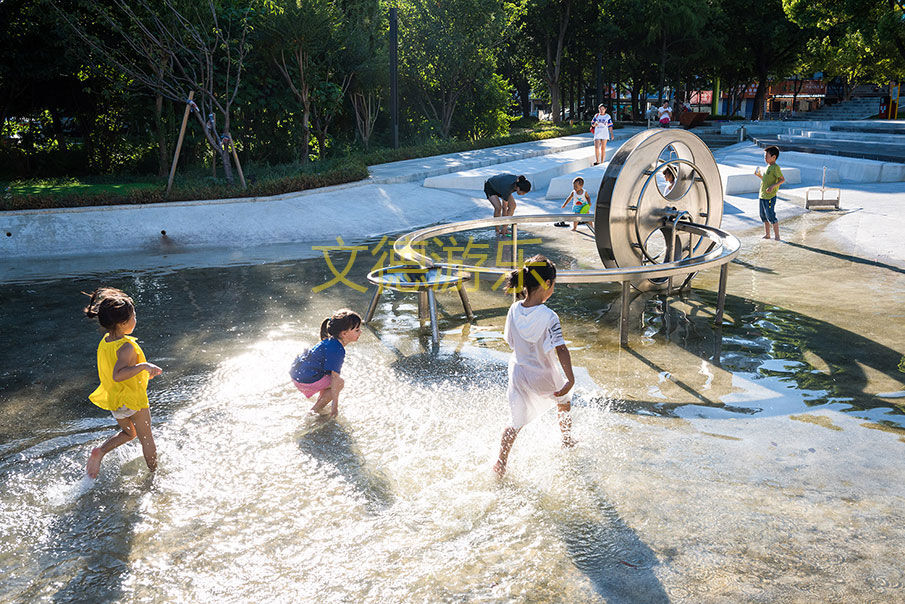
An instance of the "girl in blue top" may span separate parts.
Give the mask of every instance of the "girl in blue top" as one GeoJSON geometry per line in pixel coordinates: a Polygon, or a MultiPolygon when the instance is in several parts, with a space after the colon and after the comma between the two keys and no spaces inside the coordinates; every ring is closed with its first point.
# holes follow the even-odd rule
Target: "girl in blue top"
{"type": "Polygon", "coordinates": [[[290,376],[296,387],[309,399],[319,392],[319,396],[311,411],[317,413],[322,413],[327,404],[331,404],[329,415],[332,419],[337,416],[339,395],[345,384],[340,374],[345,354],[345,346],[358,340],[361,334],[361,317],[351,310],[343,309],[323,321],[320,330],[321,341],[295,358],[290,370],[290,376]]]}

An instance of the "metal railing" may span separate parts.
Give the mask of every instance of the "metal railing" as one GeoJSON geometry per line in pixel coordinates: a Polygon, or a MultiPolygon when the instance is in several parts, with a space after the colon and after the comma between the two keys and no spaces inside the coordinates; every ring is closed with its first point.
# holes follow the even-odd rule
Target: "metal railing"
{"type": "MultiPolygon", "coordinates": [[[[662,279],[680,275],[687,275],[711,268],[720,267],[718,300],[714,321],[716,325],[721,325],[724,310],[728,265],[738,254],[741,244],[735,236],[718,228],[677,219],[664,226],[670,230],[673,240],[675,231],[683,231],[709,240],[710,244],[702,254],[685,258],[673,259],[666,262],[639,266],[598,269],[564,270],[557,272],[557,281],[563,283],[622,283],[622,311],[620,331],[620,340],[623,346],[627,344],[629,291],[632,282],[639,282],[645,279],[662,279]]],[[[399,256],[422,267],[434,267],[490,275],[505,275],[513,270],[514,264],[508,267],[471,265],[455,263],[436,262],[418,249],[420,243],[443,235],[490,227],[508,226],[513,229],[512,248],[512,259],[518,259],[518,225],[551,223],[556,221],[571,222],[580,222],[589,220],[588,215],[565,214],[543,214],[512,217],[492,217],[426,227],[404,235],[395,242],[394,249],[399,256]]]]}

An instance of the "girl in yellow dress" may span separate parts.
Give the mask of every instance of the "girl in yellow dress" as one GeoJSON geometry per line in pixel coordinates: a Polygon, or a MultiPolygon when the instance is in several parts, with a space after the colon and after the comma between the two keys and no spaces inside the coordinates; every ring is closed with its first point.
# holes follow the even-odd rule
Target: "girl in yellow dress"
{"type": "Polygon", "coordinates": [[[84,312],[88,318],[96,319],[106,331],[97,348],[97,363],[100,385],[89,397],[90,401],[102,409],[109,410],[122,430],[91,451],[86,468],[87,476],[97,478],[103,456],[138,436],[148,468],[152,471],[156,470],[157,464],[156,448],[152,434],[147,389],[149,379],[162,374],[161,368],[147,361],[135,338],[130,336],[136,326],[136,315],[132,299],[122,291],[114,288],[102,287],[94,291],[84,312]]]}

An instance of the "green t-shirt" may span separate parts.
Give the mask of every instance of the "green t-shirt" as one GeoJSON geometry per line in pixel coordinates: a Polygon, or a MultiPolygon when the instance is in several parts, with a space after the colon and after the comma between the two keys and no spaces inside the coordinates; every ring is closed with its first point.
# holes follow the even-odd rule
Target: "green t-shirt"
{"type": "Polygon", "coordinates": [[[768,167],[762,176],[759,196],[763,199],[773,199],[777,194],[778,188],[769,193],[766,190],[776,184],[783,176],[781,171],[778,165],[774,163],[768,167]]]}

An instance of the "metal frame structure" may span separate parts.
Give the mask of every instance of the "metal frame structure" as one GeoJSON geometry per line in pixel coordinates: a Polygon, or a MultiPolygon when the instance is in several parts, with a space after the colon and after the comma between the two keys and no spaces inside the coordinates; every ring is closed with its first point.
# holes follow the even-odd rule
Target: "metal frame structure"
{"type": "MultiPolygon", "coordinates": [[[[697,271],[720,267],[717,305],[714,320],[716,325],[722,324],[729,264],[738,254],[741,245],[737,238],[719,228],[722,216],[722,186],[718,169],[710,151],[698,137],[686,131],[648,130],[632,137],[617,151],[602,180],[594,218],[595,238],[600,258],[606,268],[557,271],[557,281],[563,283],[620,283],[622,288],[620,328],[620,344],[626,346],[628,342],[629,295],[632,286],[641,291],[672,291],[673,276],[685,276],[682,287],[686,286],[697,271]],[[666,194],[655,185],[655,175],[666,169],[674,170],[675,184],[666,194]],[[665,253],[656,252],[648,247],[651,235],[659,230],[666,243],[665,253]]],[[[588,215],[564,214],[541,214],[477,219],[422,228],[402,236],[394,244],[395,253],[413,264],[372,271],[367,278],[379,287],[369,306],[366,321],[371,319],[383,288],[419,292],[419,312],[423,309],[422,297],[427,295],[434,343],[439,341],[433,292],[446,286],[458,289],[469,319],[473,316],[462,284],[473,274],[504,275],[513,270],[513,266],[496,267],[436,262],[419,250],[425,242],[435,237],[477,229],[506,226],[512,229],[512,259],[518,258],[518,225],[588,221],[588,215]]]]}
{"type": "Polygon", "coordinates": [[[826,207],[831,206],[838,210],[840,208],[841,192],[840,188],[826,188],[826,180],[827,166],[823,166],[821,184],[821,188],[810,188],[806,190],[806,209],[813,207],[826,207]],[[816,196],[812,197],[812,192],[819,193],[819,197],[816,196]]]}

